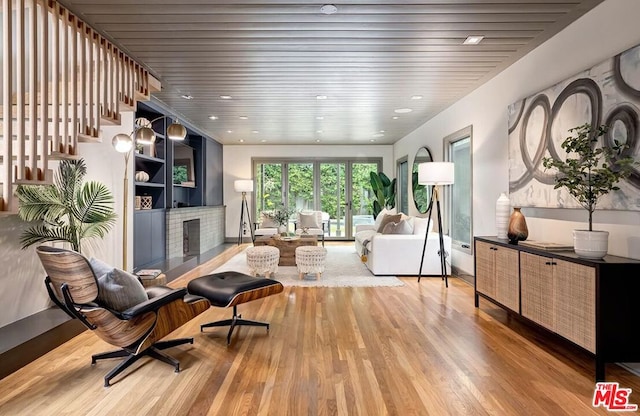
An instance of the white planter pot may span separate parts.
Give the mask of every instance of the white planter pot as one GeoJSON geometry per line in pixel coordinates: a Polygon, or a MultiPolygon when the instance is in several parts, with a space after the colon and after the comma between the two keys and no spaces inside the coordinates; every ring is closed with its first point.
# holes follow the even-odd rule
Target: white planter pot
{"type": "Polygon", "coordinates": [[[604,231],[573,230],[574,242],[574,249],[577,255],[580,257],[592,259],[601,259],[608,253],[608,240],[609,232],[604,231]]]}

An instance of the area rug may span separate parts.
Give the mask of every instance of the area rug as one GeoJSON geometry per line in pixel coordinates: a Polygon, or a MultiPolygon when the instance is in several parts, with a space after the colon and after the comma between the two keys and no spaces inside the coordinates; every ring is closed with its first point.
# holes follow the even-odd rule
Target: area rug
{"type": "MultiPolygon", "coordinates": [[[[327,256],[325,270],[320,280],[316,280],[316,275],[306,275],[300,281],[296,266],[279,266],[275,278],[285,286],[326,287],[367,287],[390,286],[404,286],[403,282],[393,276],[374,276],[360,260],[353,246],[327,246],[327,256]]],[[[245,252],[241,252],[233,257],[227,262],[212,272],[235,271],[248,273],[248,269],[245,252]]]]}

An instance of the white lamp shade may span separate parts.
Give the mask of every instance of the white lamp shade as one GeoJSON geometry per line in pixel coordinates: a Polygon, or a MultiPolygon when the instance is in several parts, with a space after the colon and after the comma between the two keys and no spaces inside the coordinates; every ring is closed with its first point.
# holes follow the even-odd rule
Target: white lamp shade
{"type": "Polygon", "coordinates": [[[249,179],[250,180],[235,180],[234,183],[234,190],[237,192],[252,192],[253,190],[253,181],[249,179]]]}
{"type": "Polygon", "coordinates": [[[421,185],[449,185],[454,183],[454,164],[451,162],[426,162],[418,165],[418,183],[421,185]]]}

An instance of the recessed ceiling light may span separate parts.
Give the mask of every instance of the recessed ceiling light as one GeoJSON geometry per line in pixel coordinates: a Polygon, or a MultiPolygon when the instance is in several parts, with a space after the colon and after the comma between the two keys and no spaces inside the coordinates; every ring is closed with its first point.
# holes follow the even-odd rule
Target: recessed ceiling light
{"type": "Polygon", "coordinates": [[[220,95],[220,98],[224,100],[228,100],[232,99],[232,96],[228,95],[220,95]]]}
{"type": "Polygon", "coordinates": [[[252,130],[253,135],[254,134],[258,134],[260,132],[257,130],[252,130]]]}
{"type": "Polygon", "coordinates": [[[480,35],[470,35],[472,36],[468,36],[464,41],[463,44],[468,45],[476,45],[480,43],[484,38],[484,36],[480,35]]]}
{"type": "Polygon", "coordinates": [[[370,139],[370,142],[375,142],[375,139],[370,139]]]}
{"type": "Polygon", "coordinates": [[[317,95],[316,98],[318,100],[324,100],[328,98],[326,95],[317,95]]]}
{"type": "Polygon", "coordinates": [[[314,140],[318,143],[322,140],[319,139],[314,140]]]}
{"type": "Polygon", "coordinates": [[[194,97],[188,94],[185,94],[181,96],[183,99],[190,100],[194,98],[194,97]]]}
{"type": "Polygon", "coordinates": [[[414,95],[410,98],[413,100],[420,100],[424,97],[421,95],[414,95]]]}
{"type": "Polygon", "coordinates": [[[413,109],[409,108],[399,108],[394,110],[395,113],[403,114],[404,113],[409,113],[413,111],[413,109]]]}
{"type": "Polygon", "coordinates": [[[372,135],[374,136],[372,137],[383,137],[384,135],[384,133],[377,133],[372,135]]]}
{"type": "Polygon", "coordinates": [[[337,8],[335,5],[331,4],[326,4],[322,6],[321,6],[320,10],[322,14],[330,15],[336,13],[338,9],[337,8]]]}
{"type": "Polygon", "coordinates": [[[381,133],[385,133],[387,131],[383,130],[378,131],[381,133]]]}
{"type": "Polygon", "coordinates": [[[395,120],[399,119],[399,116],[393,116],[392,119],[395,120]]]}
{"type": "Polygon", "coordinates": [[[316,119],[319,120],[323,120],[324,118],[324,116],[316,116],[316,119]]]}
{"type": "Polygon", "coordinates": [[[323,133],[323,130],[317,130],[317,133],[323,133]]]}
{"type": "Polygon", "coordinates": [[[246,120],[250,117],[246,116],[239,116],[239,119],[244,120],[246,120]]]}
{"type": "Polygon", "coordinates": [[[233,133],[233,131],[231,130],[227,130],[227,133],[233,133]]]}
{"type": "Polygon", "coordinates": [[[216,120],[219,118],[217,117],[218,116],[213,115],[209,116],[209,119],[212,120],[216,120]]]}
{"type": "Polygon", "coordinates": [[[267,142],[267,139],[261,139],[263,140],[259,140],[264,143],[265,142],[267,142]]]}
{"type": "Polygon", "coordinates": [[[240,143],[244,143],[244,139],[240,139],[238,140],[240,143]]]}

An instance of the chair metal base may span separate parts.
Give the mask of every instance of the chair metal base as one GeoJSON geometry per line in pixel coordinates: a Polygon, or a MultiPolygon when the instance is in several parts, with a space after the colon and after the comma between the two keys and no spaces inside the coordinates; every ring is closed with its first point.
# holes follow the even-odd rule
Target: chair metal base
{"type": "Polygon", "coordinates": [[[91,363],[93,366],[97,360],[126,357],[123,361],[110,371],[104,378],[104,386],[109,388],[111,379],[116,376],[136,362],[141,358],[145,356],[149,356],[173,366],[176,373],[180,371],[179,366],[179,361],[164,353],[161,350],[188,343],[193,345],[194,338],[181,338],[177,339],[157,342],[141,353],[136,355],[124,349],[117,350],[93,355],[91,363]]]}
{"type": "Polygon", "coordinates": [[[231,341],[231,337],[234,330],[236,326],[259,326],[266,327],[267,333],[269,330],[269,323],[264,322],[241,319],[242,315],[237,315],[237,306],[233,305],[233,317],[230,319],[223,320],[202,324],[200,328],[202,333],[204,328],[213,327],[230,326],[230,328],[227,337],[227,345],[229,345],[231,341]]]}

